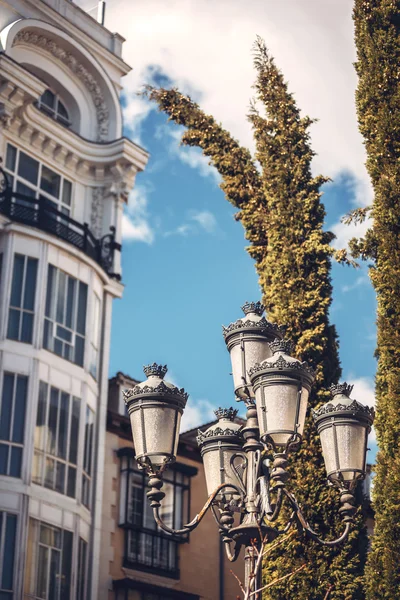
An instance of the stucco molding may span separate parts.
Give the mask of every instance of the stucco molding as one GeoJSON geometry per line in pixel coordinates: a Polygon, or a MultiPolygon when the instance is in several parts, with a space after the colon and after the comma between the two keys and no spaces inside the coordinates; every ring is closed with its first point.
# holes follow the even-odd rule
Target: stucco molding
{"type": "Polygon", "coordinates": [[[13,46],[24,44],[32,45],[49,53],[69,68],[82,82],[88,90],[92,98],[95,108],[98,128],[97,137],[98,141],[105,141],[108,139],[110,119],[109,110],[99,83],[93,75],[73,53],[60,46],[55,39],[49,36],[37,33],[28,29],[24,29],[16,34],[13,41],[13,46]]]}

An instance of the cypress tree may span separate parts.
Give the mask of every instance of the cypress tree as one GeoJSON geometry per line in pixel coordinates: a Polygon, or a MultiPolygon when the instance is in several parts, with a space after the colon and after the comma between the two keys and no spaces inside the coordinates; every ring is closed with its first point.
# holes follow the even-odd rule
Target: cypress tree
{"type": "Polygon", "coordinates": [[[395,0],[356,0],[354,8],[355,36],[357,51],[356,70],[359,78],[356,99],[359,124],[367,152],[367,168],[373,185],[374,197],[371,214],[374,223],[363,240],[353,240],[351,248],[355,256],[374,260],[370,276],[377,295],[377,350],[378,366],[376,380],[376,396],[377,408],[375,426],[379,449],[374,484],[375,529],[366,569],[367,597],[371,600],[400,598],[400,161],[400,77],[399,73],[400,55],[400,2],[395,0]]]}
{"type": "MultiPolygon", "coordinates": [[[[266,113],[261,116],[253,103],[248,117],[253,130],[256,147],[254,159],[211,117],[203,112],[198,105],[175,89],[171,90],[148,88],[146,93],[173,121],[186,127],[182,140],[184,144],[200,147],[220,172],[223,182],[221,186],[228,200],[240,209],[239,216],[251,244],[248,249],[255,262],[265,306],[270,320],[288,325],[288,335],[296,344],[297,354],[311,363],[318,373],[310,401],[312,408],[329,398],[328,386],[340,376],[336,330],[329,322],[328,313],[332,298],[330,274],[333,235],[323,230],[325,212],[321,199],[321,186],[327,179],[322,176],[312,177],[311,161],[314,154],[311,148],[308,130],[313,120],[302,116],[282,76],[261,39],[256,40],[254,61],[256,72],[255,97],[266,113]],[[262,169],[257,171],[255,158],[262,169]]],[[[360,515],[348,542],[339,549],[322,548],[304,538],[294,536],[270,555],[264,569],[264,577],[268,582],[306,563],[306,567],[298,576],[271,587],[264,596],[269,599],[323,600],[330,587],[330,598],[337,600],[362,599],[362,571],[366,547],[366,535],[360,515]]],[[[338,516],[338,494],[327,486],[319,439],[309,417],[306,424],[302,449],[295,457],[291,467],[294,490],[312,526],[324,536],[332,537],[342,530],[338,516]]],[[[345,254],[339,253],[338,260],[346,262],[345,254]]]]}

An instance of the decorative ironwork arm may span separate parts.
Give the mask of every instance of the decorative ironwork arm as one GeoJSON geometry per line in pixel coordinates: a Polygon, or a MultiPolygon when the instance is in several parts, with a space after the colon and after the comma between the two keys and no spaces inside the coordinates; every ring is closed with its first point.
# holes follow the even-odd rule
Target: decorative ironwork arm
{"type": "Polygon", "coordinates": [[[159,509],[161,505],[161,501],[165,495],[161,490],[163,483],[161,478],[156,476],[151,476],[149,483],[151,488],[147,494],[150,501],[150,504],[153,509],[153,516],[158,526],[167,533],[175,535],[183,535],[189,533],[195,529],[200,523],[220,492],[225,488],[233,489],[243,500],[244,496],[242,490],[236,485],[229,483],[224,483],[217,487],[209,497],[202,509],[194,518],[190,523],[184,525],[184,527],[180,529],[173,529],[166,525],[162,520],[159,513],[159,509]]]}
{"type": "Polygon", "coordinates": [[[229,561],[231,562],[235,562],[240,554],[241,546],[241,545],[236,543],[232,554],[230,543],[231,545],[231,540],[223,540],[225,548],[226,555],[229,561]]]}
{"type": "Polygon", "coordinates": [[[294,496],[290,494],[284,487],[283,491],[293,508],[295,513],[296,518],[308,537],[309,537],[323,546],[334,547],[344,542],[348,537],[353,519],[353,515],[356,509],[353,505],[355,497],[346,490],[342,490],[341,497],[341,502],[343,506],[339,510],[340,513],[344,515],[345,529],[341,536],[334,540],[322,540],[310,526],[302,513],[300,508],[294,496]]]}

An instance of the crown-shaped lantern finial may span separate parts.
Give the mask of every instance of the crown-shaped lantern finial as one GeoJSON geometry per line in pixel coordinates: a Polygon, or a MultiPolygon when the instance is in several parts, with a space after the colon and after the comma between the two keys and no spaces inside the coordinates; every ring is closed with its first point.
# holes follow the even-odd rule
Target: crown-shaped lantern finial
{"type": "Polygon", "coordinates": [[[268,344],[273,354],[275,354],[279,352],[283,352],[289,356],[293,348],[293,344],[290,340],[286,339],[282,339],[276,338],[276,339],[268,344]]]}
{"type": "Polygon", "coordinates": [[[167,365],[158,365],[158,364],[154,362],[154,363],[143,367],[143,370],[146,376],[146,377],[155,376],[160,377],[162,380],[167,372],[167,365]]]}
{"type": "Polygon", "coordinates": [[[342,382],[344,383],[332,384],[330,387],[330,391],[333,398],[337,395],[344,395],[348,397],[350,397],[351,394],[354,386],[349,384],[346,383],[348,382],[342,382]]]}
{"type": "Polygon", "coordinates": [[[259,301],[255,302],[250,302],[246,301],[244,305],[241,308],[245,315],[250,314],[248,313],[253,313],[261,317],[265,309],[264,305],[259,301]]]}
{"type": "Polygon", "coordinates": [[[214,413],[219,421],[221,419],[226,419],[232,421],[233,421],[237,414],[238,414],[238,410],[231,407],[229,408],[221,408],[221,407],[214,411],[214,413]]]}

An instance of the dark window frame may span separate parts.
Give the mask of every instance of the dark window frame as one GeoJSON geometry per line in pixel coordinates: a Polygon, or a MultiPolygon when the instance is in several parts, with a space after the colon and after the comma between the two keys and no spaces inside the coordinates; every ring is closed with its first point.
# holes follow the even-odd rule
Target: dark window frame
{"type": "MultiPolygon", "coordinates": [[[[126,452],[122,449],[117,453],[121,460],[120,476],[121,480],[120,527],[125,529],[124,552],[123,566],[129,568],[150,572],[177,579],[180,578],[178,546],[189,541],[189,535],[170,535],[159,529],[153,519],[146,493],[149,489],[148,479],[144,471],[140,471],[137,467],[132,452],[126,452]],[[130,502],[132,498],[130,490],[134,487],[142,491],[140,504],[141,508],[139,523],[130,518],[130,502]],[[145,517],[150,512],[150,526],[146,526],[145,517]],[[132,543],[136,544],[136,552],[132,553],[132,543]],[[138,485],[133,486],[134,479],[138,485]],[[151,552],[146,552],[151,546],[151,552]],[[159,556],[164,557],[160,561],[159,556]]],[[[163,475],[165,490],[169,485],[173,492],[172,509],[167,524],[175,528],[179,528],[190,520],[190,502],[191,476],[195,474],[198,470],[177,463],[163,475]],[[177,513],[178,500],[181,507],[180,514],[177,513]]]]}
{"type": "Polygon", "coordinates": [[[14,597],[15,569],[15,563],[16,549],[18,530],[18,515],[12,512],[1,510],[0,513],[0,594],[9,594],[10,600],[14,597]],[[11,544],[11,548],[6,548],[7,541],[11,544]],[[12,539],[7,539],[10,534],[12,539]],[[7,559],[10,564],[7,565],[7,559]]]}

